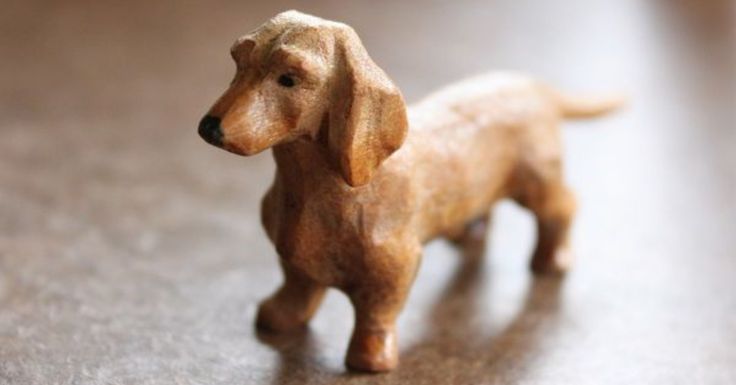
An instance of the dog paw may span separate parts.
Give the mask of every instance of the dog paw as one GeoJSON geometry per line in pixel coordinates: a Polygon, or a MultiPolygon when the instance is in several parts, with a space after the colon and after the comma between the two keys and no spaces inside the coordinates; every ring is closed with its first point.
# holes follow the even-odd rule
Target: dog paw
{"type": "Polygon", "coordinates": [[[574,259],[572,251],[566,248],[559,249],[549,255],[535,255],[532,260],[531,269],[533,273],[540,275],[564,275],[570,268],[574,259]]]}
{"type": "Polygon", "coordinates": [[[357,335],[352,338],[345,365],[354,370],[370,372],[382,372],[389,371],[397,367],[398,363],[398,349],[396,341],[396,334],[393,332],[375,332],[357,335]]]}
{"type": "Polygon", "coordinates": [[[275,332],[284,332],[296,329],[305,325],[306,321],[296,313],[288,311],[285,307],[281,306],[275,301],[272,298],[261,303],[257,314],[256,323],[257,328],[261,330],[275,332]]]}

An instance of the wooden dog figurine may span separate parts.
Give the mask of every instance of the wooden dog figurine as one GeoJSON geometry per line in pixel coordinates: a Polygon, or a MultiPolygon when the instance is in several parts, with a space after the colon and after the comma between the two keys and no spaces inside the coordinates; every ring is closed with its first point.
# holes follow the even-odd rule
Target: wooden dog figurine
{"type": "Polygon", "coordinates": [[[355,308],[355,325],[346,360],[348,367],[369,371],[387,371],[397,366],[398,356],[395,323],[407,296],[421,260],[422,244],[435,237],[462,239],[470,222],[486,218],[493,203],[508,196],[536,214],[538,239],[531,264],[534,273],[561,272],[569,265],[567,238],[576,201],[562,178],[559,120],[600,115],[618,107],[619,99],[582,100],[566,97],[526,77],[513,74],[491,74],[457,83],[434,94],[408,109],[398,88],[367,54],[355,31],[349,26],[292,11],[281,13],[253,32],[237,40],[230,51],[238,67],[233,82],[200,122],[199,134],[209,143],[239,155],[252,155],[272,147],[277,169],[274,182],[262,201],[262,223],[276,248],[285,277],[283,285],[260,305],[256,325],[266,330],[283,331],[305,325],[321,303],[327,287],[337,287],[347,295],[355,308]]]}

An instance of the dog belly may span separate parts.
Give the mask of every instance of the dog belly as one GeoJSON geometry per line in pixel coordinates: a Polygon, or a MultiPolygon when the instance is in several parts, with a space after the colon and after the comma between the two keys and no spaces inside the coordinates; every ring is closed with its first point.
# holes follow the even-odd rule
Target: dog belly
{"type": "Polygon", "coordinates": [[[457,235],[469,223],[488,214],[492,206],[499,200],[507,195],[501,183],[486,186],[481,192],[467,194],[463,192],[458,193],[453,191],[444,194],[443,204],[428,204],[423,214],[423,221],[422,240],[425,242],[437,237],[457,235]]]}
{"type": "Polygon", "coordinates": [[[463,137],[451,139],[431,138],[433,147],[427,146],[428,139],[422,143],[421,153],[417,154],[417,163],[423,167],[416,169],[418,211],[421,240],[426,241],[435,237],[455,233],[467,223],[487,214],[493,204],[507,195],[516,156],[516,147],[498,139],[506,134],[503,128],[478,129],[473,127],[468,128],[460,126],[460,130],[475,131],[463,137]],[[498,145],[499,141],[506,145],[498,145]]]}

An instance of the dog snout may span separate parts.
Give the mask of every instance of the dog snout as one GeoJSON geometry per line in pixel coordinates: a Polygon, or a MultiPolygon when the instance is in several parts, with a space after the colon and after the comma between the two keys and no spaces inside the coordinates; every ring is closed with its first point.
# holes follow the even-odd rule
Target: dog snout
{"type": "Polygon", "coordinates": [[[220,118],[208,115],[207,115],[202,118],[199,124],[198,131],[199,135],[208,143],[219,147],[222,145],[223,135],[220,125],[220,118]]]}

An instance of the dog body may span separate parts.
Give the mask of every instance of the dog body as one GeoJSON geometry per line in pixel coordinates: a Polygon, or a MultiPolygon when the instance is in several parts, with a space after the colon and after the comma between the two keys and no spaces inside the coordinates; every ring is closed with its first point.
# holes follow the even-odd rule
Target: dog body
{"type": "MultiPolygon", "coordinates": [[[[328,286],[348,287],[358,272],[368,273],[384,264],[372,262],[365,250],[379,249],[395,258],[414,258],[421,244],[440,235],[454,239],[461,236],[468,222],[486,216],[495,200],[509,196],[523,199],[544,180],[559,178],[560,156],[559,136],[555,125],[560,113],[531,80],[515,74],[492,74],[470,80],[434,94],[409,110],[409,132],[403,145],[382,164],[368,184],[355,188],[348,186],[331,164],[330,158],[319,144],[305,139],[274,147],[277,172],[275,182],[262,203],[262,217],[267,233],[279,252],[294,268],[328,286]],[[520,174],[534,174],[536,178],[520,178],[520,174]]],[[[387,275],[383,272],[376,272],[379,278],[387,275]]]]}
{"type": "Polygon", "coordinates": [[[237,41],[232,51],[239,69],[232,84],[200,124],[200,133],[207,141],[238,154],[249,155],[272,147],[277,167],[275,181],[262,201],[262,222],[278,253],[285,277],[284,285],[260,306],[257,323],[260,327],[281,332],[307,323],[319,305],[327,287],[336,287],[347,294],[356,310],[356,323],[346,362],[353,368],[376,371],[392,369],[398,362],[395,323],[418,268],[423,243],[440,235],[458,241],[465,239],[469,223],[486,218],[494,201],[509,196],[535,213],[539,235],[531,265],[535,272],[560,272],[568,266],[567,237],[575,203],[562,178],[559,121],[565,117],[596,116],[617,107],[618,100],[574,100],[521,75],[501,73],[472,78],[434,93],[407,110],[398,89],[367,55],[355,33],[347,26],[291,11],[279,15],[254,32],[237,41]]]}

